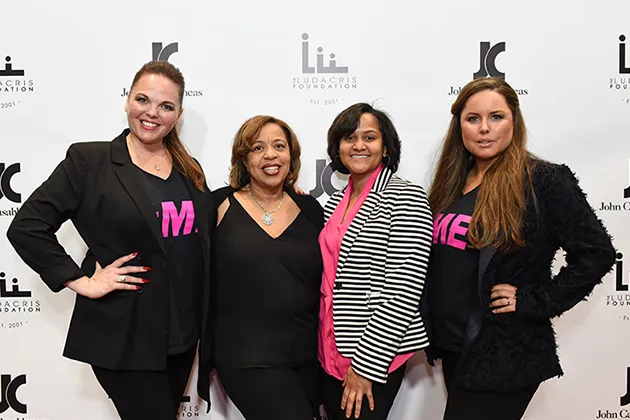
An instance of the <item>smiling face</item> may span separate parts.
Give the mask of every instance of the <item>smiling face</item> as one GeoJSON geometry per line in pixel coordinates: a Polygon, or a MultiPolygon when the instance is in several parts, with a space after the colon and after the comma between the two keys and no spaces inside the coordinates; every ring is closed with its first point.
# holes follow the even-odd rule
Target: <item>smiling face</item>
{"type": "Polygon", "coordinates": [[[339,149],[339,157],[342,163],[350,172],[351,176],[357,176],[370,175],[381,163],[384,155],[386,151],[383,145],[383,140],[378,121],[371,113],[362,113],[357,129],[352,133],[345,136],[340,140],[339,149]]]}
{"type": "Polygon", "coordinates": [[[257,184],[261,187],[276,188],[284,184],[290,170],[291,162],[291,156],[289,144],[287,137],[283,129],[278,125],[274,123],[268,123],[263,126],[258,135],[253,141],[249,152],[246,157],[246,166],[253,184],[257,184]]]}
{"type": "Polygon", "coordinates": [[[473,95],[468,99],[461,113],[460,121],[464,146],[474,157],[478,161],[491,162],[504,152],[511,143],[513,136],[513,116],[504,96],[494,90],[484,90],[473,95]]]}
{"type": "Polygon", "coordinates": [[[168,78],[158,74],[145,74],[139,78],[132,88],[126,103],[126,108],[128,119],[128,125],[133,136],[139,141],[145,144],[153,144],[161,142],[166,135],[172,130],[182,114],[180,99],[180,88],[168,78]]]}

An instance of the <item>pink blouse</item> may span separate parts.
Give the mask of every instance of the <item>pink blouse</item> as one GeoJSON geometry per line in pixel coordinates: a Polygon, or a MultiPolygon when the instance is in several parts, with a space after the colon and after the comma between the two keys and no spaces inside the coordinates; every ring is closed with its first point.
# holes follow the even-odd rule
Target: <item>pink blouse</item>
{"type": "MultiPolygon", "coordinates": [[[[319,322],[318,358],[324,370],[330,375],[343,381],[353,359],[342,356],[337,349],[334,333],[333,310],[333,288],[336,277],[337,267],[341,244],[346,231],[367,197],[384,166],[380,165],[369,178],[359,197],[344,220],[343,217],[349,203],[353,188],[352,179],[350,179],[343,198],[335,210],[320,234],[319,239],[323,262],[323,276],[321,288],[319,322]]],[[[392,372],[404,364],[414,353],[409,353],[402,355],[397,355],[392,362],[388,372],[392,372]]]]}

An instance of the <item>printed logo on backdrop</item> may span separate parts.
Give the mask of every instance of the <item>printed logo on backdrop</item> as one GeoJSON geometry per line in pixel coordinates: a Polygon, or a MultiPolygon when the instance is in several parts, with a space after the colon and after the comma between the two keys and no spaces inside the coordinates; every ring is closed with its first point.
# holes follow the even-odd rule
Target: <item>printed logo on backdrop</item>
{"type": "Polygon", "coordinates": [[[315,187],[308,192],[316,199],[325,194],[330,196],[341,189],[346,185],[348,177],[333,170],[331,166],[326,159],[316,159],[315,164],[315,187]],[[333,181],[339,185],[338,187],[334,185],[333,181]]]}
{"type": "MultiPolygon", "coordinates": [[[[179,42],[173,42],[167,45],[162,42],[153,42],[151,47],[152,51],[151,61],[163,61],[170,62],[177,67],[178,67],[176,63],[171,62],[170,58],[175,54],[179,52],[179,42]]],[[[199,97],[203,96],[203,90],[197,89],[186,89],[184,92],[184,98],[193,97],[199,97]]],[[[130,95],[128,88],[123,88],[120,96],[123,97],[130,95]]],[[[180,69],[184,74],[185,72],[181,68],[180,69]]]]}
{"type": "Polygon", "coordinates": [[[498,55],[506,50],[506,42],[500,42],[491,47],[491,42],[480,42],[480,67],[478,71],[473,74],[473,79],[476,79],[488,77],[492,77],[505,78],[505,74],[497,69],[496,64],[496,59],[498,55]]]}
{"type": "MultiPolygon", "coordinates": [[[[615,280],[614,285],[614,290],[606,296],[606,307],[613,309],[616,308],[623,309],[625,314],[630,307],[630,294],[629,289],[630,277],[630,273],[626,268],[624,262],[624,254],[618,251],[616,254],[616,261],[614,267],[614,276],[615,280]]],[[[619,316],[625,320],[630,320],[627,315],[625,316],[619,316]]]]}
{"type": "MultiPolygon", "coordinates": [[[[630,211],[630,180],[629,182],[629,186],[623,189],[624,190],[619,189],[618,191],[617,200],[609,200],[608,202],[602,201],[599,206],[598,211],[605,212],[626,212],[630,211]]],[[[629,174],[630,179],[630,158],[628,162],[629,174]]]]}
{"type": "Polygon", "coordinates": [[[201,412],[199,404],[191,403],[191,396],[184,396],[181,401],[180,407],[178,412],[177,419],[199,418],[201,412]]]}
{"type": "Polygon", "coordinates": [[[11,203],[16,204],[21,203],[21,194],[15,190],[12,184],[13,177],[22,170],[20,163],[7,164],[3,162],[0,162],[0,217],[5,216],[14,216],[19,209],[19,206],[12,205],[11,203]]]}
{"type": "Polygon", "coordinates": [[[340,63],[335,52],[328,51],[319,45],[315,48],[308,33],[302,33],[301,40],[300,60],[295,60],[296,66],[300,63],[301,75],[292,78],[292,87],[294,91],[303,92],[308,95],[309,102],[313,105],[329,105],[341,103],[344,92],[357,89],[358,85],[357,77],[352,74],[350,66],[340,63]]]}
{"type": "MultiPolygon", "coordinates": [[[[630,404],[630,367],[627,367],[625,374],[625,390],[624,394],[620,397],[619,402],[619,408],[609,409],[610,408],[602,409],[598,409],[594,419],[619,419],[630,418],[630,409],[624,408],[630,404]]],[[[618,382],[623,383],[621,380],[618,382]]]]}
{"type": "MultiPolygon", "coordinates": [[[[606,298],[606,306],[614,311],[616,307],[618,317],[626,321],[630,321],[630,272],[625,265],[624,258],[625,254],[623,250],[618,250],[616,254],[616,262],[614,266],[614,289],[608,285],[610,292],[606,298]]],[[[595,209],[599,212],[630,212],[630,186],[624,188],[625,183],[619,182],[615,200],[602,201],[595,209]]],[[[628,164],[630,179],[630,158],[628,164]]]]}
{"type": "Polygon", "coordinates": [[[15,329],[23,327],[27,325],[29,321],[28,317],[37,314],[41,313],[41,304],[39,300],[33,299],[31,291],[27,289],[20,282],[18,278],[8,276],[4,271],[0,273],[0,329],[15,329]]]}
{"type": "Polygon", "coordinates": [[[27,382],[26,374],[22,374],[12,378],[12,375],[8,374],[2,374],[0,377],[2,395],[2,399],[0,403],[0,415],[6,412],[10,409],[20,414],[27,414],[27,405],[19,400],[18,393],[19,388],[27,382]]]}
{"type": "Polygon", "coordinates": [[[0,93],[23,93],[34,92],[34,81],[26,77],[27,72],[18,65],[14,65],[12,56],[4,56],[4,70],[0,65],[0,93]]]}
{"type": "MultiPolygon", "coordinates": [[[[506,52],[506,43],[504,40],[493,45],[491,42],[485,41],[481,41],[479,47],[479,69],[472,74],[474,80],[489,77],[506,78],[506,74],[499,69],[497,65],[497,59],[501,53],[506,52]]],[[[449,96],[455,96],[459,94],[465,82],[457,87],[454,85],[449,86],[448,93],[449,96]]],[[[521,87],[512,86],[519,96],[524,96],[529,94],[529,89],[521,87]]]]}
{"type": "Polygon", "coordinates": [[[152,53],[153,51],[152,60],[155,61],[168,61],[169,57],[174,53],[178,52],[178,43],[176,42],[170,44],[164,47],[162,42],[152,42],[152,53]]]}
{"type": "Polygon", "coordinates": [[[609,91],[618,92],[623,95],[620,98],[623,103],[630,104],[630,63],[628,57],[626,40],[627,42],[626,34],[621,34],[618,38],[618,54],[617,59],[618,63],[618,74],[609,78],[609,91]]]}

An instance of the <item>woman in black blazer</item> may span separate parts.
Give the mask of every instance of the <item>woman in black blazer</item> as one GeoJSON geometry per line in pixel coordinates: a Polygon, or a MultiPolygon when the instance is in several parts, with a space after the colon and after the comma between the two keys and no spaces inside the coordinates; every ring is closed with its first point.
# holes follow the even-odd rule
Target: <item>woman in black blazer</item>
{"type": "Polygon", "coordinates": [[[317,411],[317,326],[318,302],[322,265],[317,238],[323,225],[322,209],[315,198],[295,194],[292,188],[297,179],[300,168],[300,146],[295,134],[285,122],[271,116],[255,116],[245,122],[235,136],[232,151],[230,186],[214,191],[213,197],[218,206],[218,222],[213,239],[213,303],[212,318],[214,346],[212,353],[221,382],[228,395],[247,420],[285,419],[298,420],[312,420],[317,411]]]}
{"type": "Polygon", "coordinates": [[[559,316],[589,295],[615,262],[615,252],[605,228],[595,215],[568,166],[549,163],[533,157],[526,149],[526,132],[517,94],[503,79],[488,78],[472,81],[462,89],[451,109],[452,117],[429,196],[435,219],[432,252],[424,308],[428,310],[431,329],[430,359],[441,358],[448,397],[444,420],[505,420],[520,419],[541,382],[562,373],[557,354],[551,318],[559,316]],[[566,265],[554,277],[551,273],[551,265],[559,247],[566,251],[566,265]]]}
{"type": "Polygon", "coordinates": [[[176,126],[182,113],[184,79],[179,70],[165,62],[150,62],[143,66],[134,78],[126,106],[129,128],[111,142],[76,143],[70,146],[65,159],[23,205],[8,230],[8,238],[22,259],[39,274],[52,292],[59,292],[66,287],[76,292],[76,301],[64,351],[64,356],[91,364],[98,381],[114,403],[121,418],[127,420],[146,418],[170,420],[175,418],[191,369],[200,335],[205,331],[209,302],[209,232],[215,221],[214,206],[200,166],[189,154],[177,134],[176,126]],[[71,220],[90,251],[82,267],[78,266],[59,243],[55,233],[66,220],[71,220]]]}

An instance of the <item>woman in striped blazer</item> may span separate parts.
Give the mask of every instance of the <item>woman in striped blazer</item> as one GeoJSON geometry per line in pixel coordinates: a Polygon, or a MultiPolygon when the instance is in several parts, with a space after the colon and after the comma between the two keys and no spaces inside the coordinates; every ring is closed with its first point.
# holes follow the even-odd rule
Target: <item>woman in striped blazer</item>
{"type": "Polygon", "coordinates": [[[324,266],[320,303],[319,347],[318,356],[322,366],[321,395],[330,420],[351,417],[366,419],[386,419],[403,379],[406,361],[417,351],[429,345],[418,307],[424,284],[432,237],[432,217],[427,198],[422,188],[395,175],[400,159],[400,140],[392,122],[386,114],[365,103],[358,103],[348,108],[337,116],[328,132],[328,152],[335,170],[350,175],[348,186],[331,197],[325,207],[326,225],[319,237],[324,266]]]}

